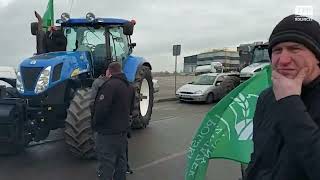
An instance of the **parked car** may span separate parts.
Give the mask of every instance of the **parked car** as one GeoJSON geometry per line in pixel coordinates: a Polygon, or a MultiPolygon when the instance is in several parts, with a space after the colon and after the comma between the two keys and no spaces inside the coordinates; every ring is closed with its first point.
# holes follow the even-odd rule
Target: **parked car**
{"type": "MultiPolygon", "coordinates": [[[[0,78],[16,79],[17,77],[15,69],[13,67],[1,66],[0,67],[0,78]]],[[[0,85],[2,85],[8,87],[12,87],[11,85],[1,80],[0,81],[0,85]]]]}
{"type": "Polygon", "coordinates": [[[159,87],[160,89],[158,82],[158,80],[154,79],[152,80],[153,82],[154,93],[160,92],[159,91],[159,87]]]}
{"type": "Polygon", "coordinates": [[[196,101],[210,103],[221,99],[222,98],[238,85],[240,84],[240,82],[239,73],[206,73],[208,74],[203,74],[198,76],[190,83],[184,85],[177,90],[176,94],[177,98],[181,101],[196,101]]]}

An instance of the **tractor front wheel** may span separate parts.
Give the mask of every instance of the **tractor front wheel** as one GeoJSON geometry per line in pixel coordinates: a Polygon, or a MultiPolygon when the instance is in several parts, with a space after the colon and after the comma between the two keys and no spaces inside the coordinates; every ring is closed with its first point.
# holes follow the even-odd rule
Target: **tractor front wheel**
{"type": "Polygon", "coordinates": [[[145,66],[142,66],[137,72],[136,74],[135,81],[133,84],[133,86],[135,90],[135,100],[134,109],[132,113],[133,118],[132,125],[133,128],[138,129],[144,128],[148,125],[151,118],[152,111],[154,98],[154,91],[153,87],[152,76],[150,68],[145,66]]]}
{"type": "Polygon", "coordinates": [[[95,150],[94,137],[93,132],[91,126],[91,115],[90,108],[91,98],[90,89],[86,88],[87,89],[81,89],[77,90],[74,97],[71,102],[68,110],[67,111],[67,117],[65,123],[65,141],[69,149],[72,153],[78,157],[85,159],[91,159],[95,157],[95,150]]]}

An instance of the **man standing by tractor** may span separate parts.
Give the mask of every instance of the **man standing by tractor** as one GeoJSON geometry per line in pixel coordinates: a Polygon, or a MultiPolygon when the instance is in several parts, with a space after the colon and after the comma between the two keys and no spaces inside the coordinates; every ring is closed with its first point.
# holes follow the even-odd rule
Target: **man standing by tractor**
{"type": "Polygon", "coordinates": [[[127,135],[129,127],[129,117],[134,101],[134,92],[125,76],[121,71],[121,64],[117,62],[114,62],[109,64],[106,75],[109,79],[104,83],[97,93],[94,104],[93,113],[92,127],[95,132],[97,132],[96,147],[98,162],[98,176],[100,180],[126,180],[127,160],[126,154],[127,142],[127,135]]]}
{"type": "MultiPolygon", "coordinates": [[[[96,79],[94,81],[91,88],[91,100],[90,106],[92,112],[94,110],[93,109],[94,101],[96,97],[99,90],[103,85],[103,84],[110,78],[106,76],[106,71],[105,68],[104,68],[100,76],[96,79]]],[[[126,174],[132,174],[133,172],[131,168],[130,167],[128,160],[128,147],[127,145],[126,151],[127,169],[126,174]]],[[[129,128],[127,137],[130,138],[131,138],[131,128],[129,128]]],[[[107,74],[110,74],[109,71],[107,74]]],[[[132,112],[132,109],[129,111],[132,112]]],[[[93,116],[93,112],[90,113],[92,113],[93,116]]],[[[130,121],[132,121],[131,118],[130,121]]],[[[130,123],[131,125],[131,122],[130,123]]]]}

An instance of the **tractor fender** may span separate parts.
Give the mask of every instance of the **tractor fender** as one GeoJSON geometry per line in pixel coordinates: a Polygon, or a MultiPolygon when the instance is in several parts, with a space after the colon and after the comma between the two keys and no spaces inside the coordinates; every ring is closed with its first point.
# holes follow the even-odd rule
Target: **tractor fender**
{"type": "Polygon", "coordinates": [[[131,55],[124,61],[123,68],[123,72],[125,73],[126,77],[129,82],[134,82],[137,70],[142,66],[146,66],[150,68],[150,71],[152,68],[149,62],[147,62],[144,58],[140,57],[132,56],[131,55]]]}

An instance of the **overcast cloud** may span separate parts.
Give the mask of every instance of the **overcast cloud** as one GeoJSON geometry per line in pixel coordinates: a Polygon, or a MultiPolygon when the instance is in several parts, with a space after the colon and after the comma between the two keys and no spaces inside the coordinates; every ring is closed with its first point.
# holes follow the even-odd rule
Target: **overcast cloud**
{"type": "MultiPolygon", "coordinates": [[[[147,58],[152,64],[155,71],[174,71],[174,59],[172,56],[172,44],[182,44],[182,53],[178,60],[179,70],[182,70],[183,57],[204,51],[211,48],[223,48],[225,47],[234,48],[241,43],[247,43],[259,40],[266,41],[276,23],[289,14],[293,14],[297,5],[309,5],[313,6],[314,19],[320,20],[320,0],[295,0],[289,1],[270,0],[266,1],[250,0],[226,0],[222,1],[206,0],[114,0],[74,0],[73,6],[71,12],[71,17],[84,17],[87,12],[92,12],[98,17],[114,17],[128,19],[135,19],[137,23],[133,37],[133,41],[137,43],[134,54],[147,58]]],[[[1,51],[0,65],[17,66],[22,59],[31,56],[35,51],[35,39],[30,32],[30,23],[36,20],[32,11],[37,10],[41,15],[45,11],[48,0],[0,0],[0,16],[2,20],[0,22],[1,31],[0,38],[1,45],[0,46],[1,51]]],[[[62,12],[70,12],[71,4],[72,0],[55,0],[55,18],[58,18],[62,12]]]]}

